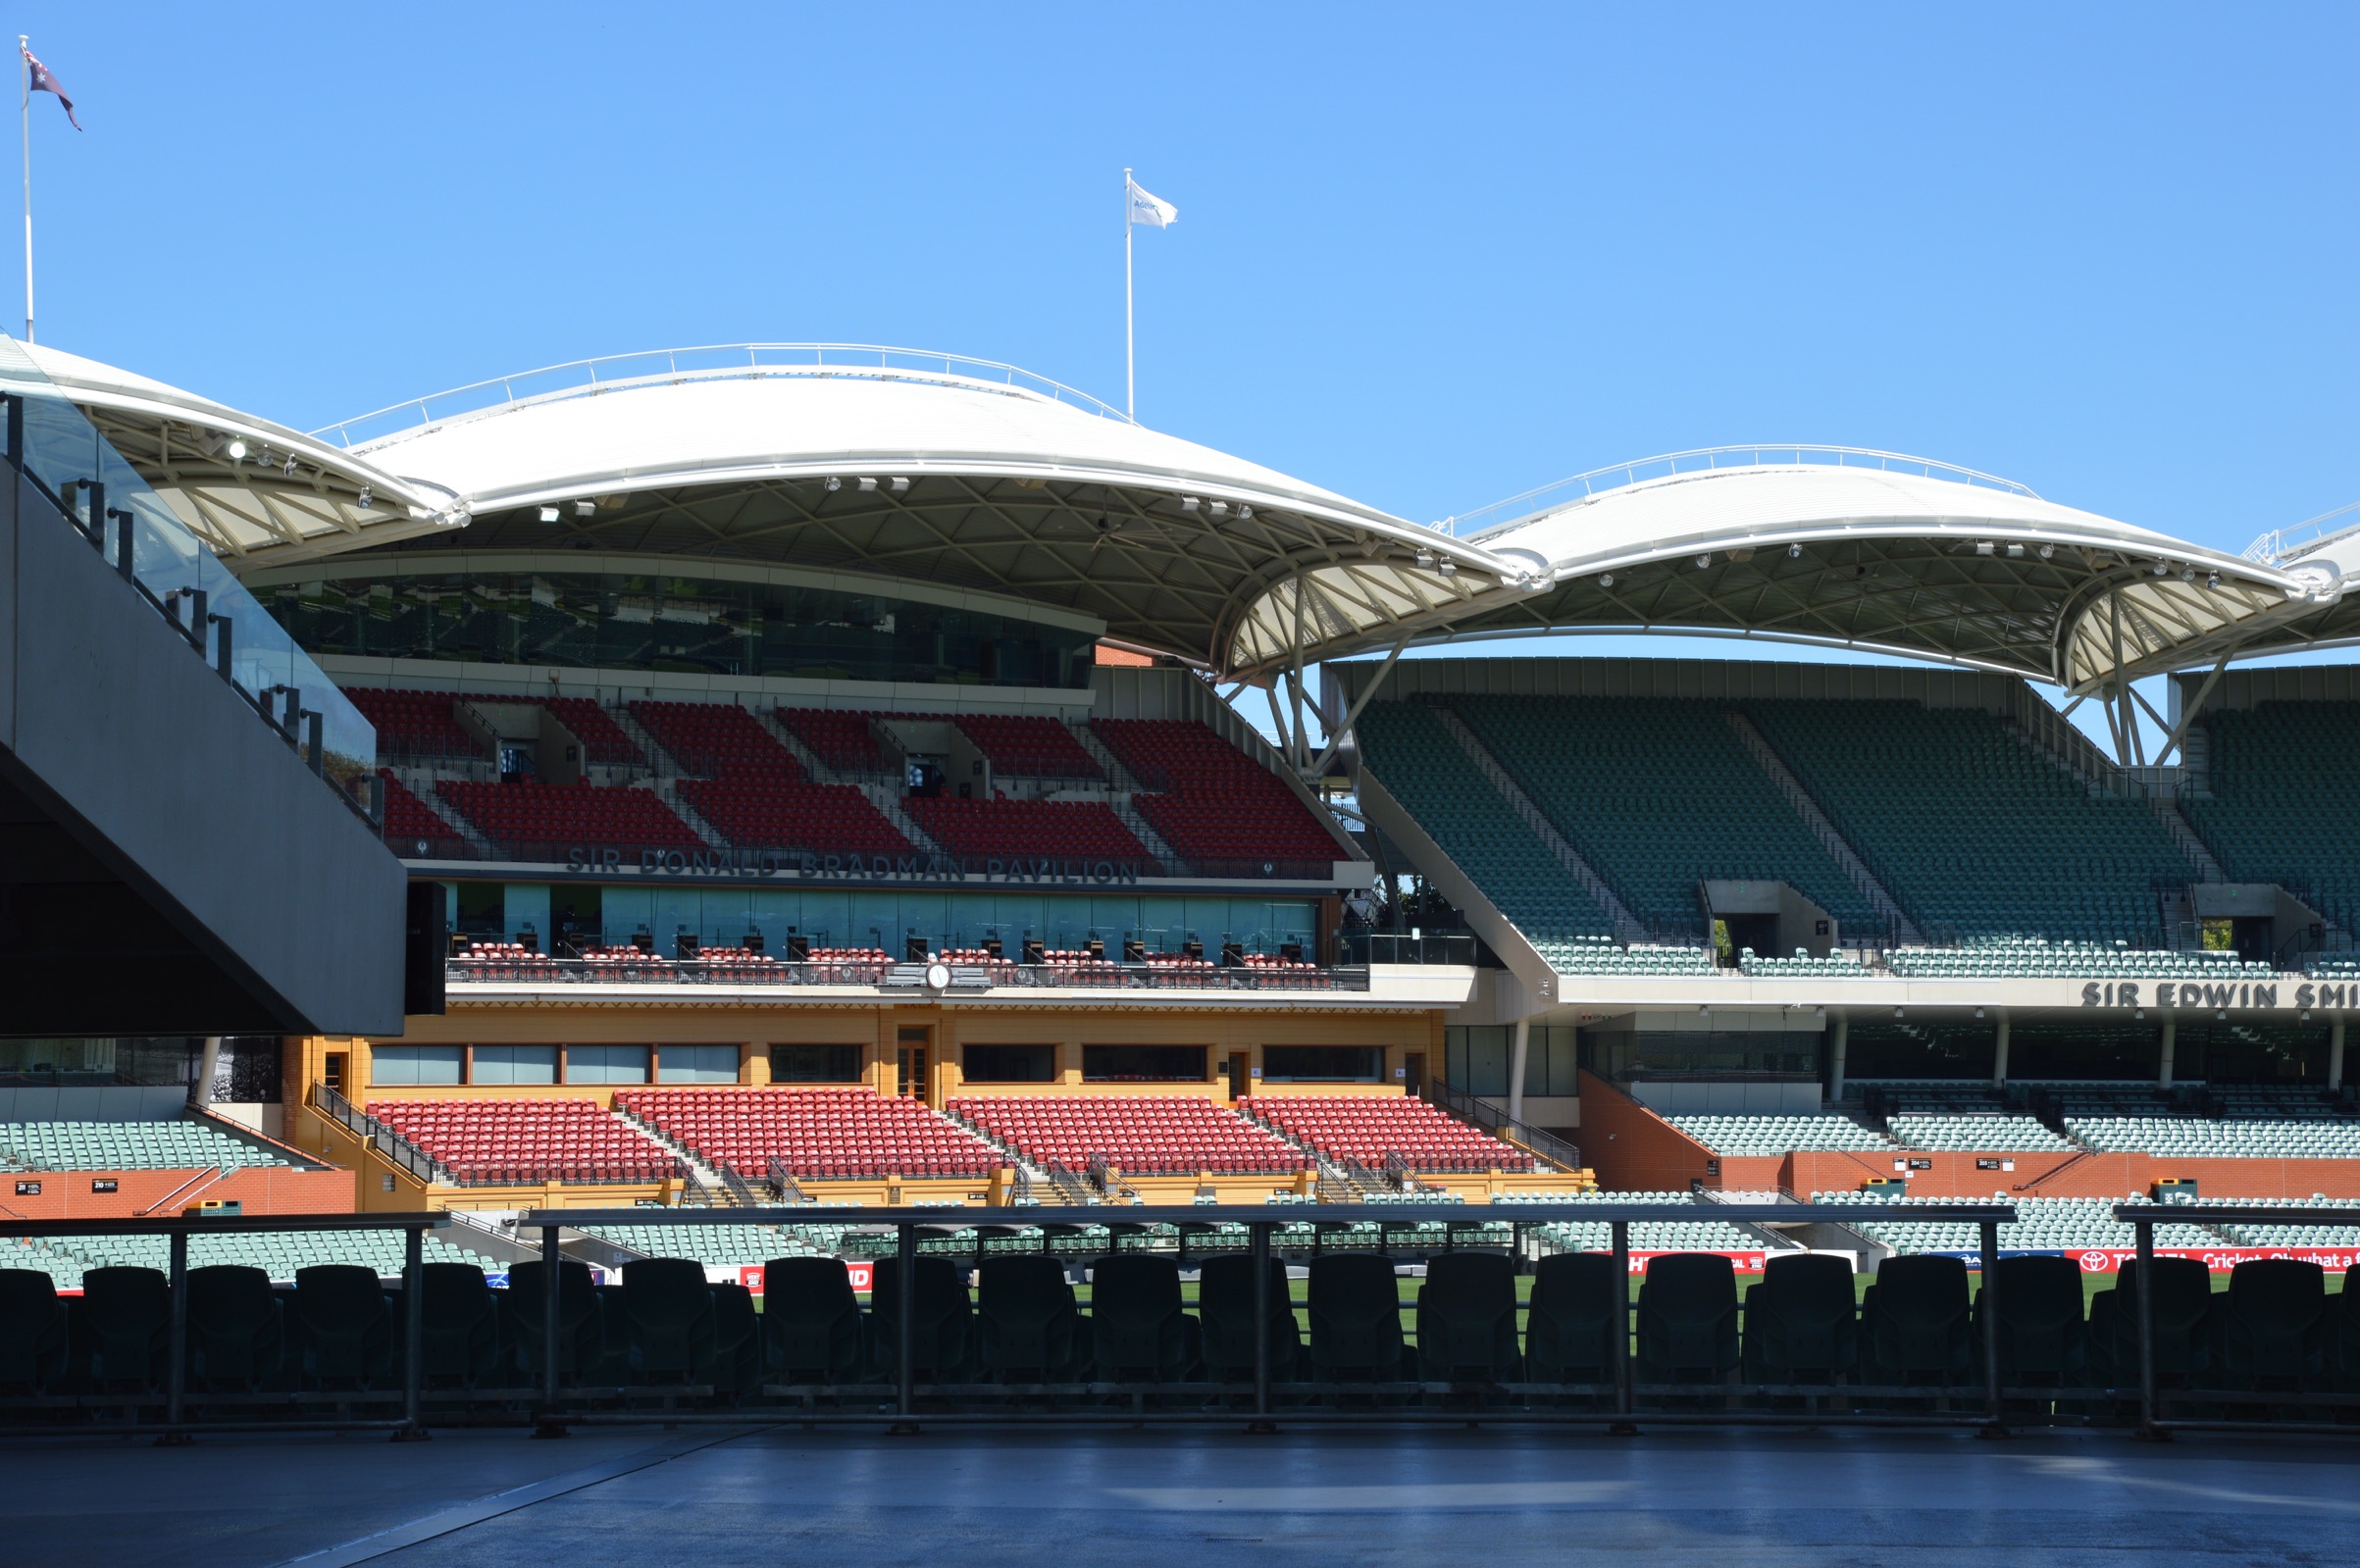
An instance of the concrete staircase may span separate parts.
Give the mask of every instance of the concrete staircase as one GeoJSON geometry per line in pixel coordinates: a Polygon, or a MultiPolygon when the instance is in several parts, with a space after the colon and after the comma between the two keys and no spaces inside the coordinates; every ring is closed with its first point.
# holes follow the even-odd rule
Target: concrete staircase
{"type": "Polygon", "coordinates": [[[2156,816],[2196,874],[2199,882],[2223,883],[2229,880],[2217,860],[2203,843],[2181,811],[2176,798],[2158,794],[2149,796],[2149,803],[2156,816]]]}
{"type": "Polygon", "coordinates": [[[1922,944],[1924,936],[1844,837],[1798,779],[1779,758],[1770,742],[1743,712],[1729,708],[1722,715],[1743,745],[1854,885],[1885,919],[1898,943],[1922,944]]]}

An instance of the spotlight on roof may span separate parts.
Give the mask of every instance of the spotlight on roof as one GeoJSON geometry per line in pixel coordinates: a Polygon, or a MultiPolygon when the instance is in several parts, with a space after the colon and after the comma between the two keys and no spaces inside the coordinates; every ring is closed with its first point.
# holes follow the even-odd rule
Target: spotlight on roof
{"type": "Polygon", "coordinates": [[[2026,554],[2025,547],[2022,543],[2011,542],[2006,546],[2005,553],[2010,559],[2020,559],[2026,554]]]}
{"type": "Polygon", "coordinates": [[[1695,564],[1700,570],[1709,568],[1712,562],[1712,552],[1702,552],[1695,557],[1695,564]]]}
{"type": "Polygon", "coordinates": [[[1790,559],[1799,559],[1803,554],[1803,549],[1799,542],[1789,544],[1787,553],[1790,559]]]}
{"type": "Polygon", "coordinates": [[[1603,588],[1612,588],[1615,584],[1616,579],[1612,573],[1601,574],[1598,580],[1599,585],[1603,588]]]}
{"type": "Polygon", "coordinates": [[[228,443],[226,454],[232,461],[242,461],[248,454],[247,443],[241,438],[233,438],[228,443]]]}
{"type": "Polygon", "coordinates": [[[1248,504],[1240,503],[1237,510],[1239,519],[1243,521],[1250,521],[1254,516],[1253,508],[1248,504]]]}
{"type": "Polygon", "coordinates": [[[2154,565],[2152,569],[2154,576],[2160,579],[2169,575],[2169,562],[2159,560],[2154,565]]]}
{"type": "Polygon", "coordinates": [[[1456,561],[1446,558],[1439,561],[1436,569],[1439,575],[1446,577],[1455,575],[1458,569],[1456,561]]]}
{"type": "Polygon", "coordinates": [[[298,466],[297,459],[290,453],[284,459],[282,470],[283,476],[291,479],[296,473],[298,466]]]}
{"type": "Polygon", "coordinates": [[[2045,561],[2053,558],[2055,551],[2055,546],[2051,543],[2042,543],[2038,548],[2037,552],[2040,558],[2045,561]]]}
{"type": "Polygon", "coordinates": [[[1978,556],[1992,556],[1995,552],[1995,542],[1990,540],[1979,540],[1975,542],[1975,553],[1978,556]]]}
{"type": "Polygon", "coordinates": [[[361,486],[358,496],[358,505],[361,509],[366,510],[373,508],[374,501],[373,486],[365,483],[361,486]]]}
{"type": "Polygon", "coordinates": [[[538,511],[539,521],[544,524],[553,524],[559,521],[560,511],[556,504],[541,505],[538,511]]]}
{"type": "Polygon", "coordinates": [[[1181,503],[1184,513],[1193,514],[1199,510],[1202,503],[1199,497],[1193,496],[1182,496],[1181,503]]]}
{"type": "Polygon", "coordinates": [[[2206,587],[2211,590],[2218,590],[2220,586],[2220,577],[2218,571],[2208,573],[2206,581],[2206,587]]]}
{"type": "Polygon", "coordinates": [[[1208,503],[1208,510],[1211,516],[1217,519],[1226,517],[1229,510],[1227,503],[1219,500],[1215,500],[1208,503]]]}
{"type": "Polygon", "coordinates": [[[1419,549],[1414,556],[1414,565],[1421,570],[1433,570],[1436,560],[1434,553],[1429,550],[1419,549]]]}
{"type": "Polygon", "coordinates": [[[1975,1019],[1978,1020],[1982,1020],[1985,1015],[1983,1009],[1978,1007],[1975,1010],[1974,1015],[1975,1019]]]}
{"type": "Polygon", "coordinates": [[[824,487],[827,492],[834,492],[840,490],[843,482],[840,477],[830,476],[824,480],[824,487]]]}
{"type": "Polygon", "coordinates": [[[2195,576],[2193,566],[2182,567],[2180,578],[2183,582],[2193,582],[2195,576]]]}
{"type": "Polygon", "coordinates": [[[574,503],[574,511],[576,516],[580,518],[588,518],[594,515],[596,508],[596,502],[590,498],[578,498],[574,503]]]}
{"type": "Polygon", "coordinates": [[[908,491],[911,482],[908,477],[894,477],[889,481],[891,490],[895,493],[904,493],[908,491]]]}
{"type": "Polygon", "coordinates": [[[1904,1017],[1904,1009],[1897,1007],[1894,1011],[1894,1017],[1897,1022],[1904,1017]]]}
{"type": "Polygon", "coordinates": [[[856,481],[858,490],[863,493],[874,492],[878,487],[878,480],[873,477],[861,477],[856,481]]]}

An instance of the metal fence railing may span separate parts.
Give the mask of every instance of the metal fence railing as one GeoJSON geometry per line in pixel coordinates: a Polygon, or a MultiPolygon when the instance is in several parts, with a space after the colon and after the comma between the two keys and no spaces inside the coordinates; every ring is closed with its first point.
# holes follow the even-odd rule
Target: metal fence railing
{"type": "MultiPolygon", "coordinates": [[[[1759,1294],[1801,1248],[1744,1248],[1765,1283],[1722,1297],[1728,1359],[1691,1377],[1667,1352],[1651,1227],[1698,1219],[1697,1204],[1539,1198],[1489,1207],[1402,1195],[1391,1202],[964,1209],[837,1206],[542,1209],[518,1217],[507,1277],[495,1277],[499,1369],[457,1378],[435,1359],[483,1323],[449,1321],[451,1294],[428,1284],[424,1234],[450,1224],[440,1213],[62,1222],[0,1219],[0,1237],[38,1243],[110,1235],[166,1239],[160,1373],[93,1386],[87,1367],[0,1389],[0,1421],[19,1431],[373,1427],[423,1435],[429,1417],[563,1427],[622,1421],[739,1422],[772,1411],[802,1423],[1231,1422],[1454,1422],[1636,1425],[2088,1425],[2161,1434],[2180,1426],[2360,1434],[2360,1346],[2349,1332],[2293,1378],[2225,1383],[2184,1366],[2187,1273],[2155,1244],[2156,1224],[2349,1225],[2353,1209],[2135,1203],[2115,1210],[2135,1232],[2131,1278],[2111,1331],[2124,1345],[2105,1378],[2027,1375],[2019,1347],[2000,1230],[2017,1213],[2010,1203],[1722,1203],[1710,1216],[1773,1239],[1793,1226],[1974,1226],[1975,1243],[1947,1268],[1958,1296],[1935,1327],[1933,1363],[1874,1355],[1851,1371],[1802,1368],[1757,1354],[1759,1294]],[[964,1312],[964,1267],[1026,1251],[1056,1259],[1068,1278],[1089,1286],[1103,1257],[1160,1251],[1185,1278],[1221,1252],[1250,1259],[1250,1361],[1161,1377],[1083,1366],[1065,1380],[984,1362],[952,1372],[919,1344],[919,1259],[949,1259],[925,1290],[953,1290],[964,1312]],[[1394,1276],[1474,1249],[1537,1267],[1586,1238],[1608,1326],[1579,1379],[1539,1355],[1538,1304],[1518,1342],[1530,1351],[1480,1377],[1407,1358],[1399,1375],[1320,1376],[1318,1319],[1310,1358],[1297,1359],[1287,1257],[1316,1260],[1337,1250],[1374,1253],[1394,1276]],[[404,1233],[403,1264],[386,1290],[385,1320],[400,1349],[378,1377],[328,1386],[301,1368],[228,1380],[197,1351],[223,1332],[214,1319],[193,1328],[191,1238],[373,1230],[404,1233]],[[718,1305],[728,1278],[738,1335],[718,1374],[659,1375],[641,1352],[676,1324],[639,1324],[627,1297],[598,1302],[594,1271],[675,1256],[744,1255],[718,1239],[755,1226],[751,1251],[844,1258],[852,1290],[870,1290],[879,1256],[893,1259],[891,1301],[872,1295],[851,1330],[876,1350],[833,1382],[786,1354],[801,1312],[754,1313],[744,1292],[762,1288],[763,1266],[697,1266],[718,1305]]],[[[1429,1350],[1422,1292],[1399,1301],[1412,1357],[1429,1350]]],[[[1846,1310],[1830,1321],[1862,1341],[1887,1320],[1846,1310]]],[[[2208,1311],[2234,1320],[2236,1291],[2214,1291],[2207,1277],[2208,1311]]],[[[0,1334],[38,1332],[37,1314],[15,1313],[0,1334]]],[[[87,1360],[87,1333],[68,1333],[60,1310],[58,1337],[87,1360]]]]}

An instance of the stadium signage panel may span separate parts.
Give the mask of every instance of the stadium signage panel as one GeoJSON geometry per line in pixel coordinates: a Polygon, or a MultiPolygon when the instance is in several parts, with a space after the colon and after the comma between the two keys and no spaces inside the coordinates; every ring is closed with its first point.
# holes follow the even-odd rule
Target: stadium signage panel
{"type": "MultiPolygon", "coordinates": [[[[2080,1004],[2086,1008],[2182,1008],[2215,1010],[2280,1008],[2283,986],[2273,983],[2163,982],[2146,985],[2135,982],[2108,983],[2089,982],[2081,986],[2080,1004]]],[[[2303,983],[2291,988],[2291,1005],[2298,1008],[2360,1006],[2360,985],[2303,983]]]]}
{"type": "Polygon", "coordinates": [[[567,848],[564,867],[571,874],[792,879],[829,881],[955,884],[973,883],[1109,886],[1137,885],[1141,871],[1136,862],[1052,856],[976,857],[971,859],[936,854],[896,855],[759,849],[639,850],[635,856],[615,848],[576,844],[567,848]]]}

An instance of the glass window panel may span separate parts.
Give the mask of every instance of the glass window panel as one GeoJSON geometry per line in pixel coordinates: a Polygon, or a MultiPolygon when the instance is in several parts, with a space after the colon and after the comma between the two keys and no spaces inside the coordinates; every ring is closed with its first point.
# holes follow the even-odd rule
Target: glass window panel
{"type": "Polygon", "coordinates": [[[480,1086],[551,1085],[557,1083],[557,1047],[553,1045],[476,1045],[473,1052],[473,1083],[480,1086]]]}
{"type": "Polygon", "coordinates": [[[461,1084],[464,1047],[457,1045],[375,1045],[370,1053],[373,1086],[385,1087],[455,1086],[461,1084]]]}
{"type": "Polygon", "coordinates": [[[643,1084],[648,1081],[649,1047],[642,1045],[569,1045],[567,1049],[566,1081],[571,1084],[601,1085],[643,1084]]]}
{"type": "Polygon", "coordinates": [[[734,1084],[738,1082],[740,1050],[735,1044],[673,1045],[663,1045],[656,1053],[657,1082],[667,1084],[734,1084]]]}

